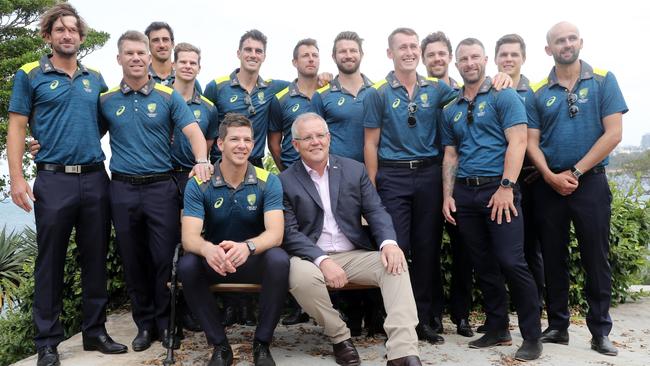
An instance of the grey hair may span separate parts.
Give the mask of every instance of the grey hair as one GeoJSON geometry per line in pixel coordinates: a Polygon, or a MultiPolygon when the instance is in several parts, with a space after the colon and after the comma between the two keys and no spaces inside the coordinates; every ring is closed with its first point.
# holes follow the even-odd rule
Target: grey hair
{"type": "Polygon", "coordinates": [[[325,120],[321,116],[316,113],[312,112],[308,112],[300,115],[296,118],[292,124],[291,129],[291,134],[293,139],[299,138],[297,128],[298,124],[308,120],[315,119],[321,121],[325,129],[325,132],[328,133],[329,131],[328,126],[325,120]]]}

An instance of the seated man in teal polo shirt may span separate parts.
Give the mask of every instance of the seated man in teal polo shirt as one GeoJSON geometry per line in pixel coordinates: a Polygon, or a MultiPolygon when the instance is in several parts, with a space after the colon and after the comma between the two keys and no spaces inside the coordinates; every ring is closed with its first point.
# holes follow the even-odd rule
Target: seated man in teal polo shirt
{"type": "Polygon", "coordinates": [[[179,275],[183,283],[186,300],[205,332],[208,343],[214,347],[209,366],[231,365],[233,358],[232,350],[228,343],[215,298],[210,294],[209,286],[215,283],[261,283],[259,319],[253,342],[254,364],[262,366],[275,365],[269,350],[274,330],[279,320],[288,288],[289,258],[285,251],[279,247],[282,241],[284,228],[282,189],[279,179],[267,171],[252,165],[247,161],[254,145],[252,123],[245,117],[238,114],[228,114],[220,124],[217,145],[222,153],[221,158],[215,165],[215,172],[210,181],[190,180],[185,191],[185,205],[182,223],[182,241],[186,253],[179,262],[179,275]]]}

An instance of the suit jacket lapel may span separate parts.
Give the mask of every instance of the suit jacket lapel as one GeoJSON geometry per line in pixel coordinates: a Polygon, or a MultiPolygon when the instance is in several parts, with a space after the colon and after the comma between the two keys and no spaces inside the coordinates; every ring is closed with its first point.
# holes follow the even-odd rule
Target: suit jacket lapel
{"type": "Polygon", "coordinates": [[[309,175],[306,170],[301,161],[299,161],[294,164],[298,164],[298,174],[296,174],[297,179],[303,186],[308,193],[321,209],[323,209],[323,205],[317,190],[314,183],[309,175]]]}
{"type": "Polygon", "coordinates": [[[329,183],[330,196],[331,208],[333,214],[335,215],[337,208],[339,191],[341,175],[341,169],[336,159],[330,155],[329,183]]]}

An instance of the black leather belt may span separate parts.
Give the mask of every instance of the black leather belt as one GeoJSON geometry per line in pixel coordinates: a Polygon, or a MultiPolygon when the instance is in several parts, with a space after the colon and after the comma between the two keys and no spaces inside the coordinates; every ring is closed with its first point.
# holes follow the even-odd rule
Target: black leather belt
{"type": "Polygon", "coordinates": [[[145,175],[140,176],[134,175],[128,175],[117,173],[111,173],[112,180],[119,181],[127,183],[134,185],[144,185],[171,179],[173,177],[168,173],[145,175]]]}
{"type": "Polygon", "coordinates": [[[391,167],[404,168],[415,169],[430,166],[436,164],[440,165],[440,158],[437,157],[433,158],[428,158],[413,160],[379,160],[379,166],[384,167],[391,167]]]}
{"type": "Polygon", "coordinates": [[[472,177],[456,178],[456,182],[462,184],[469,186],[480,186],[485,184],[494,182],[499,181],[503,178],[500,177],[495,176],[491,177],[472,177]]]}
{"type": "Polygon", "coordinates": [[[47,171],[64,173],[69,174],[79,174],[99,171],[104,169],[104,162],[99,163],[84,165],[62,165],[43,163],[37,163],[37,171],[47,171]]]}
{"type": "Polygon", "coordinates": [[[193,168],[181,167],[174,167],[173,170],[173,172],[177,172],[182,173],[186,172],[188,173],[193,170],[191,169],[193,168]]]}
{"type": "MultiPolygon", "coordinates": [[[[606,173],[606,168],[603,166],[597,166],[587,171],[582,173],[583,177],[584,175],[597,174],[606,173]]],[[[553,170],[553,172],[557,174],[558,173],[568,170],[571,170],[571,168],[566,168],[568,169],[563,169],[553,170]]]]}

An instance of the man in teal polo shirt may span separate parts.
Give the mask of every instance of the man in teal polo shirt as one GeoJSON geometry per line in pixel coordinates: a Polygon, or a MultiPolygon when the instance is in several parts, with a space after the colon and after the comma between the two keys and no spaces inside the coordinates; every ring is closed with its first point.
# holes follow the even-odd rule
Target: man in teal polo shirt
{"type": "Polygon", "coordinates": [[[214,347],[209,366],[227,366],[233,363],[233,353],[227,339],[215,299],[210,293],[209,286],[214,283],[262,283],[260,298],[260,316],[253,342],[254,365],[259,366],[275,366],[269,348],[288,289],[289,258],[286,252],[280,248],[284,231],[282,186],[278,177],[248,162],[248,157],[253,147],[253,129],[250,121],[244,116],[232,114],[225,117],[219,128],[218,148],[222,151],[222,157],[214,166],[215,174],[208,182],[192,178],[186,187],[183,220],[183,244],[186,254],[178,261],[179,276],[183,282],[186,300],[204,329],[208,343],[214,347]]]}
{"type": "Polygon", "coordinates": [[[172,167],[170,139],[175,127],[181,128],[191,145],[196,163],[191,174],[197,174],[201,180],[208,180],[210,173],[205,138],[194,116],[180,94],[172,89],[157,83],[148,76],[147,67],[149,61],[148,40],[144,34],[136,31],[127,31],[118,40],[118,63],[122,66],[123,78],[119,86],[100,96],[100,116],[103,129],[109,130],[112,155],[110,165],[112,176],[110,187],[111,210],[118,246],[123,263],[126,282],[131,301],[133,318],[138,328],[138,333],[132,343],[134,351],[142,351],[148,348],[154,339],[166,333],[169,315],[169,292],[165,284],[169,279],[174,248],[179,239],[179,201],[178,188],[171,176],[172,167]]]}
{"type": "Polygon", "coordinates": [[[316,40],[308,38],[299,41],[294,48],[292,62],[298,73],[298,78],[287,87],[275,95],[271,102],[268,142],[269,149],[279,170],[283,171],[299,159],[299,155],[292,145],[291,140],[291,126],[296,117],[304,113],[312,111],[311,99],[318,86],[318,72],[320,64],[319,49],[316,40]]]}
{"type": "Polygon", "coordinates": [[[546,53],[554,58],[555,65],[546,79],[532,86],[535,96],[528,132],[528,154],[543,178],[533,186],[533,196],[538,208],[536,218],[539,231],[546,277],[548,327],[543,334],[542,341],[565,344],[569,342],[568,328],[570,316],[568,308],[569,271],[567,262],[570,224],[573,223],[586,276],[585,290],[588,306],[587,325],[592,335],[591,347],[599,353],[615,356],[618,351],[608,337],[612,324],[609,309],[611,298],[611,269],[608,261],[611,205],[611,195],[605,172],[609,154],[622,139],[622,116],[628,109],[615,77],[611,72],[593,67],[578,58],[584,43],[576,26],[565,21],[553,26],[547,33],[546,53]]]}
{"type": "Polygon", "coordinates": [[[527,361],[539,358],[542,351],[539,303],[535,284],[523,256],[523,217],[518,214],[521,210],[519,189],[516,183],[526,150],[526,109],[516,92],[510,88],[497,91],[493,88],[491,79],[485,76],[487,60],[482,42],[473,38],[467,38],[460,42],[456,49],[456,65],[463,79],[464,85],[456,99],[445,107],[442,134],[442,143],[445,147],[443,167],[443,191],[444,199],[442,210],[447,221],[458,225],[461,238],[469,250],[483,296],[486,315],[486,335],[469,343],[471,348],[481,348],[511,344],[512,340],[508,328],[508,298],[503,276],[507,281],[517,311],[523,343],[515,355],[515,359],[527,361]]]}

